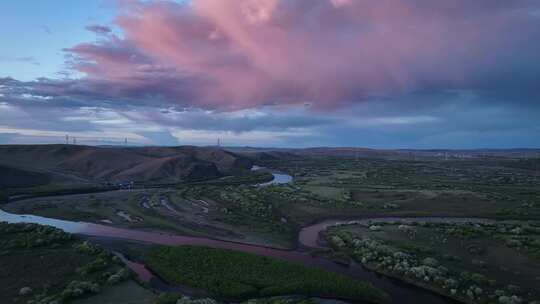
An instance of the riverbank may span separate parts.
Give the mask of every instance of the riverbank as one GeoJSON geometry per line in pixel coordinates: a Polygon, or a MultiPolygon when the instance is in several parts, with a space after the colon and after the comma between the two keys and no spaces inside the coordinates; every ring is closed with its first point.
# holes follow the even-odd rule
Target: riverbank
{"type": "Polygon", "coordinates": [[[540,280],[540,261],[537,254],[540,246],[540,225],[536,222],[527,223],[511,221],[503,222],[499,221],[471,219],[446,219],[428,219],[422,221],[362,221],[343,223],[331,227],[321,235],[335,251],[350,257],[365,267],[382,274],[393,277],[459,300],[465,303],[488,303],[497,302],[504,303],[508,299],[517,303],[532,303],[540,297],[536,290],[537,285],[540,280]]]}
{"type": "Polygon", "coordinates": [[[286,217],[282,216],[261,219],[259,215],[251,212],[262,204],[255,205],[255,200],[231,201],[223,199],[221,193],[230,193],[229,188],[238,189],[247,189],[251,191],[268,190],[270,186],[283,182],[276,178],[271,183],[264,186],[251,185],[245,186],[190,186],[180,185],[176,188],[119,190],[107,192],[39,197],[23,200],[12,200],[1,207],[8,212],[18,214],[29,214],[70,221],[82,221],[87,223],[104,224],[114,227],[141,231],[209,238],[286,249],[294,249],[296,240],[294,232],[296,223],[284,223],[280,220],[286,221],[286,217]]]}

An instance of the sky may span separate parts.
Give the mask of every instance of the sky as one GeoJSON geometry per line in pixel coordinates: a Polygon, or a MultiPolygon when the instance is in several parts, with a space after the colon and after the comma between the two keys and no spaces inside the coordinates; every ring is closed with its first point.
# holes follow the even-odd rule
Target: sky
{"type": "Polygon", "coordinates": [[[128,143],[134,145],[214,145],[219,137],[226,146],[293,147],[334,146],[381,148],[540,148],[540,1],[534,0],[243,0],[139,1],[135,0],[73,1],[20,0],[0,2],[0,144],[63,143],[67,134],[79,144],[99,145],[128,143]]]}

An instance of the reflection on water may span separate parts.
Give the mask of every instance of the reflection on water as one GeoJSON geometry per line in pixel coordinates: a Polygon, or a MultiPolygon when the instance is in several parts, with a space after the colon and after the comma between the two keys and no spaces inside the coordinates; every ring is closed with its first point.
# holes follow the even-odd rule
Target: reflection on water
{"type": "Polygon", "coordinates": [[[0,221],[11,223],[32,223],[51,226],[58,228],[66,232],[75,234],[82,233],[87,230],[87,226],[93,224],[88,224],[80,222],[75,222],[53,219],[32,215],[21,215],[8,213],[0,209],[0,221]]]}
{"type": "Polygon", "coordinates": [[[259,184],[259,186],[264,186],[282,184],[287,184],[291,182],[292,182],[293,177],[287,174],[273,173],[271,174],[274,176],[273,180],[272,180],[268,182],[259,184]]]}
{"type": "MultiPolygon", "coordinates": [[[[265,186],[283,184],[287,184],[292,182],[294,178],[290,175],[282,173],[275,172],[271,172],[272,176],[273,174],[273,178],[271,181],[263,183],[258,184],[258,186],[265,186]]],[[[265,169],[264,167],[260,167],[260,166],[255,165],[250,169],[253,171],[262,170],[260,169],[265,169]]]]}

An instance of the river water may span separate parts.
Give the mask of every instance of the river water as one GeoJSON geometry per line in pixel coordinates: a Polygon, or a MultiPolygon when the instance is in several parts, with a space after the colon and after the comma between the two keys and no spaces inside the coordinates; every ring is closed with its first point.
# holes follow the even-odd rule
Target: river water
{"type": "MultiPolygon", "coordinates": [[[[259,184],[257,185],[260,186],[267,186],[272,185],[287,184],[292,182],[293,178],[292,176],[287,174],[274,171],[272,172],[273,178],[271,181],[259,184]]],[[[266,169],[266,168],[255,165],[250,169],[253,171],[261,170],[262,169],[266,169]]]]}
{"type": "MultiPolygon", "coordinates": [[[[391,303],[412,304],[424,304],[455,303],[455,302],[425,290],[375,273],[359,266],[343,266],[326,259],[311,256],[307,252],[298,250],[284,250],[267,247],[196,237],[184,236],[162,233],[140,231],[82,222],[76,222],[46,218],[38,216],[13,214],[0,210],[0,221],[15,223],[33,223],[52,226],[70,233],[96,237],[109,238],[163,245],[200,245],[215,248],[235,250],[280,259],[296,262],[312,267],[316,267],[346,275],[369,282],[373,285],[387,292],[393,298],[391,303]]],[[[350,221],[335,221],[329,220],[302,229],[299,235],[299,243],[306,247],[318,247],[317,241],[319,233],[331,225],[350,223],[350,221]]],[[[292,182],[292,177],[282,178],[280,173],[274,173],[274,182],[287,180],[292,182]]],[[[148,281],[148,272],[142,271],[143,280],[148,281]]],[[[139,263],[132,268],[142,267],[139,263]]],[[[470,219],[462,219],[467,222],[470,219]]]]}

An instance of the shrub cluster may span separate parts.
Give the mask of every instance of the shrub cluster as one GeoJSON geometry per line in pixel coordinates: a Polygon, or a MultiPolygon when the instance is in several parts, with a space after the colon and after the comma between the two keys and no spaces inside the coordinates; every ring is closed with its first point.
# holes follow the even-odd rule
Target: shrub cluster
{"type": "Polygon", "coordinates": [[[152,251],[147,257],[148,265],[159,274],[170,281],[210,291],[215,296],[235,299],[262,296],[269,296],[295,294],[300,294],[312,296],[322,296],[380,302],[386,298],[384,293],[363,282],[359,282],[345,276],[312,268],[308,268],[300,264],[234,251],[192,246],[182,246],[180,247],[160,247],[152,251]]]}
{"type": "MultiPolygon", "coordinates": [[[[334,229],[324,235],[332,247],[339,252],[345,252],[361,263],[387,273],[391,273],[399,277],[403,277],[422,284],[445,290],[447,294],[478,303],[523,303],[524,299],[517,286],[505,286],[483,274],[468,271],[450,270],[442,265],[437,259],[431,256],[426,256],[429,252],[414,250],[407,250],[404,246],[396,247],[384,241],[371,237],[356,237],[350,232],[334,229]]],[[[478,225],[466,223],[457,225],[426,223],[419,226],[435,228],[442,236],[449,235],[459,238],[470,238],[488,235],[494,233],[507,233],[511,236],[502,236],[502,239],[513,240],[512,245],[525,247],[526,237],[522,235],[523,231],[531,231],[530,227],[526,228],[504,223],[478,225]]],[[[485,249],[475,245],[471,245],[466,249],[472,254],[482,255],[485,249]]],[[[406,225],[398,225],[398,231],[409,233],[414,230],[415,223],[411,223],[412,226],[406,225]]],[[[484,261],[473,259],[472,264],[479,268],[487,267],[484,261]]],[[[443,255],[444,260],[453,261],[459,260],[458,256],[443,255]]],[[[373,225],[365,228],[372,230],[373,225]]],[[[532,241],[528,245],[532,247],[532,241]]]]}

